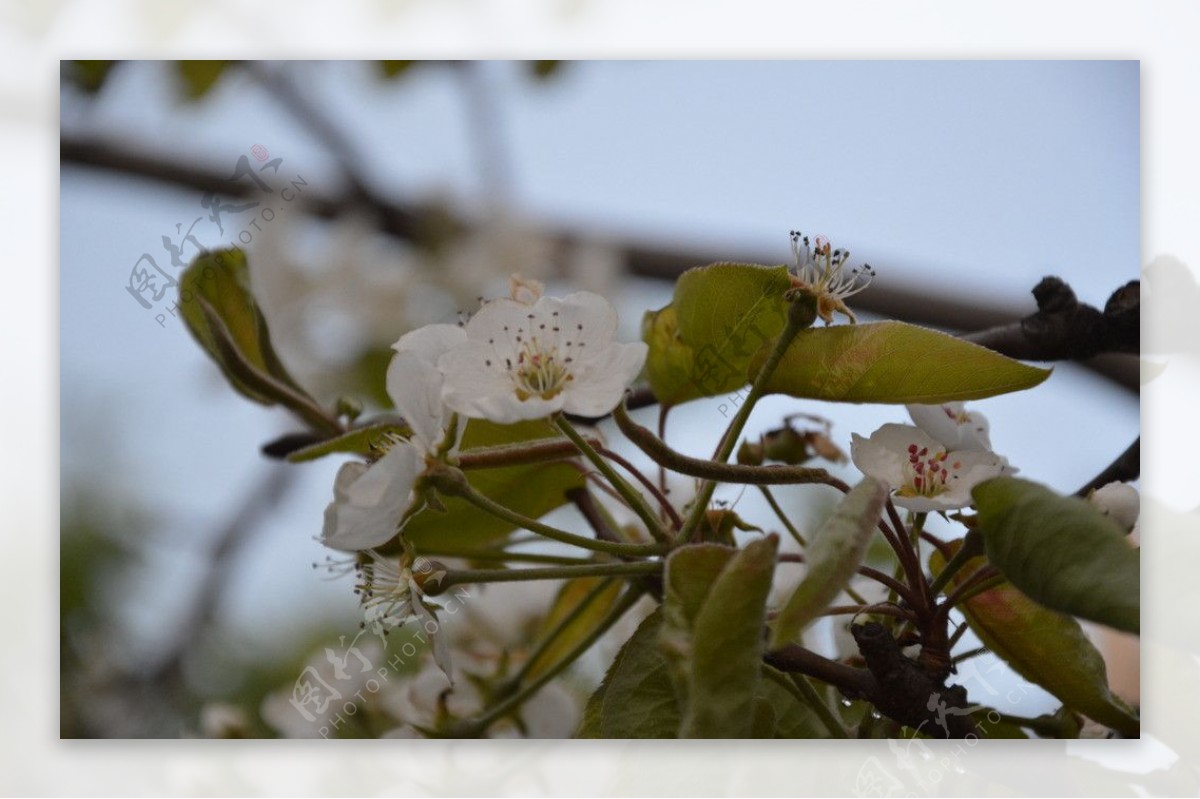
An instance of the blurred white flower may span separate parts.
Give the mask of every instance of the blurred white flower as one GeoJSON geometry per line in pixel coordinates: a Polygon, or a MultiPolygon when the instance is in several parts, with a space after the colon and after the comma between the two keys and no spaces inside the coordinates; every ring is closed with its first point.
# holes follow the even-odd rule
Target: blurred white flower
{"type": "Polygon", "coordinates": [[[1140,499],[1138,491],[1132,486],[1127,483],[1117,481],[1109,483],[1089,494],[1088,499],[1094,504],[1107,516],[1112,518],[1127,532],[1132,530],[1137,523],[1140,511],[1140,499]]]}
{"type": "Polygon", "coordinates": [[[644,343],[620,343],[613,340],[617,325],[617,312],[605,298],[588,292],[578,292],[561,299],[543,296],[531,306],[504,297],[486,303],[465,326],[467,343],[445,353],[438,362],[445,379],[443,398],[447,405],[465,416],[506,423],[547,417],[559,411],[595,417],[611,411],[642,367],[648,350],[644,343]]]}
{"type": "Polygon", "coordinates": [[[398,533],[406,520],[421,509],[420,499],[414,489],[430,458],[444,448],[452,451],[459,441],[447,442],[445,438],[452,414],[442,403],[442,377],[435,364],[442,354],[466,341],[464,330],[454,325],[430,325],[407,334],[397,341],[387,376],[388,393],[411,430],[410,438],[392,438],[380,443],[388,448],[381,458],[369,466],[357,461],[342,465],[335,480],[334,500],[326,509],[322,541],[331,548],[348,551],[365,550],[383,545],[398,533]]]}
{"type": "Polygon", "coordinates": [[[971,504],[971,489],[980,482],[1005,473],[1006,460],[989,451],[967,450],[948,451],[924,431],[914,426],[888,423],[876,430],[869,439],[853,434],[851,452],[852,461],[863,473],[886,482],[895,492],[893,497],[896,504],[915,512],[943,511],[966,507],[971,504]]]}

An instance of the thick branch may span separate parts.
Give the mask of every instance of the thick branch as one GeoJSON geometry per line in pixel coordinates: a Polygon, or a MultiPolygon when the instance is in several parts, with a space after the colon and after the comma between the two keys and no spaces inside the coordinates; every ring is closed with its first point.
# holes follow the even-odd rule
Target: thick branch
{"type": "Polygon", "coordinates": [[[1129,482],[1137,479],[1140,475],[1140,436],[1133,443],[1099,474],[1076,492],[1077,496],[1086,496],[1090,491],[1098,489],[1112,482],[1129,482]]]}
{"type": "Polygon", "coordinates": [[[1040,361],[1067,360],[1085,360],[1104,353],[1137,354],[1140,349],[1140,281],[1131,281],[1116,291],[1109,299],[1103,312],[1087,304],[1079,303],[1072,289],[1058,277],[1045,277],[1032,291],[1039,307],[1035,313],[1019,321],[968,334],[963,338],[1013,358],[1040,361]]]}

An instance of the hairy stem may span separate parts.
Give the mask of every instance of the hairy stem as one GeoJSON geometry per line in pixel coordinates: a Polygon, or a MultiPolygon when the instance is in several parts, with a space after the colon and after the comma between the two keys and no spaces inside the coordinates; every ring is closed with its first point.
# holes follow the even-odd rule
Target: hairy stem
{"type": "Polygon", "coordinates": [[[625,502],[641,519],[654,539],[662,543],[668,542],[671,538],[663,528],[658,517],[645,502],[644,497],[625,480],[618,473],[574,427],[565,417],[560,415],[555,418],[555,425],[564,433],[607,480],[625,502]]]}

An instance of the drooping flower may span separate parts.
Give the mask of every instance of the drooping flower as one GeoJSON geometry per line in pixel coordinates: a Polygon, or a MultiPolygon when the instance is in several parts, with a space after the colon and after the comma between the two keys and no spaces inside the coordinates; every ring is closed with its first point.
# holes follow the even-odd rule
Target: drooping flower
{"type": "Polygon", "coordinates": [[[893,498],[896,504],[915,512],[943,511],[966,507],[972,503],[971,489],[980,482],[1004,474],[1007,464],[1003,458],[985,450],[948,450],[925,432],[914,426],[889,423],[880,427],[868,439],[856,434],[852,436],[851,457],[854,463],[863,473],[886,482],[895,491],[893,498]]]}
{"type": "Polygon", "coordinates": [[[855,315],[845,304],[845,299],[866,289],[876,274],[870,265],[853,268],[848,274],[844,271],[850,252],[843,249],[832,249],[828,239],[819,235],[811,242],[808,236],[794,230],[790,234],[795,264],[790,271],[796,288],[807,290],[817,297],[817,315],[828,325],[832,324],[834,312],[844,314],[852,323],[857,321],[855,315]]]}
{"type": "Polygon", "coordinates": [[[530,305],[503,297],[486,303],[465,326],[466,343],[443,354],[438,362],[445,381],[442,396],[447,406],[468,417],[488,419],[503,424],[546,417],[559,411],[595,417],[611,411],[644,363],[648,347],[643,343],[621,343],[613,340],[617,325],[617,312],[605,298],[585,291],[562,298],[543,296],[530,305]]]}
{"type": "Polygon", "coordinates": [[[980,412],[966,411],[963,402],[948,402],[936,405],[922,405],[914,404],[906,405],[906,409],[915,424],[949,450],[991,450],[988,421],[980,412]]]}
{"type": "Polygon", "coordinates": [[[410,565],[402,560],[398,562],[370,550],[370,558],[358,566],[356,592],[361,596],[365,628],[379,635],[385,635],[390,630],[402,627],[411,621],[416,621],[420,631],[429,638],[435,662],[450,679],[451,673],[449,649],[435,614],[436,606],[426,600],[422,586],[431,582],[435,584],[441,581],[445,572],[426,559],[420,557],[410,565]]]}
{"type": "Polygon", "coordinates": [[[454,440],[446,440],[453,413],[442,404],[442,377],[436,366],[437,359],[445,352],[465,342],[465,333],[455,325],[430,325],[407,334],[396,342],[387,375],[387,391],[412,432],[408,438],[390,437],[377,443],[386,451],[375,463],[348,462],[342,466],[335,479],[334,500],[326,509],[322,541],[330,548],[349,551],[369,549],[383,545],[398,533],[405,521],[421,509],[420,499],[414,489],[430,458],[456,447],[460,429],[454,440]]]}

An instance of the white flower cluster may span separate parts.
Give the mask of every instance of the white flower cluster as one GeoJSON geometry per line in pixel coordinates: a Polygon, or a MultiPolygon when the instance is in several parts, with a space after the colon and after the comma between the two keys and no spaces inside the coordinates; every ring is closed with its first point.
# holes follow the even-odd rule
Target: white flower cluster
{"type": "MultiPolygon", "coordinates": [[[[332,549],[360,552],[385,545],[401,531],[408,520],[425,507],[419,481],[431,464],[457,451],[466,419],[483,419],[502,424],[547,417],[559,412],[596,416],[612,411],[641,369],[647,354],[647,344],[616,342],[617,312],[605,298],[584,291],[561,298],[543,296],[541,283],[513,277],[509,297],[486,301],[464,326],[433,324],[410,332],[397,340],[387,374],[386,389],[412,434],[386,441],[386,453],[371,465],[353,461],[342,466],[334,483],[334,500],[326,509],[322,541],[332,549]]],[[[405,621],[392,612],[383,620],[398,625],[405,621]]]]}

